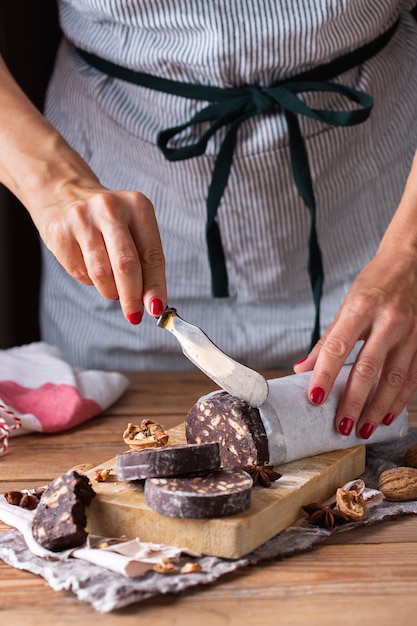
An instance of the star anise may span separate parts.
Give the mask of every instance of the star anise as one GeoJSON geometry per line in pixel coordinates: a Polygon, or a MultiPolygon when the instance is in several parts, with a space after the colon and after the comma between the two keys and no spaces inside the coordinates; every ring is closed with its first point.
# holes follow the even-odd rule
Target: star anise
{"type": "Polygon", "coordinates": [[[263,487],[269,488],[273,482],[279,479],[282,475],[273,469],[275,468],[271,465],[252,464],[254,465],[244,465],[240,467],[245,471],[252,477],[253,481],[253,486],[259,485],[263,487]]]}
{"type": "Polygon", "coordinates": [[[308,514],[307,520],[310,524],[331,530],[336,526],[345,524],[351,521],[347,515],[335,507],[335,504],[329,505],[321,505],[317,503],[311,503],[302,507],[304,511],[308,514]]]}

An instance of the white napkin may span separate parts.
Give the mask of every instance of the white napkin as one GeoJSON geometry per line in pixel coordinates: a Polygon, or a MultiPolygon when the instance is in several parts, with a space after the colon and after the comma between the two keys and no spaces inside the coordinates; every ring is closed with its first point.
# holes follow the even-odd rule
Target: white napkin
{"type": "Polygon", "coordinates": [[[9,504],[4,496],[0,495],[0,520],[20,531],[24,538],[27,546],[32,554],[48,560],[65,560],[69,558],[77,558],[94,564],[129,578],[136,578],[151,570],[163,559],[168,559],[172,562],[178,562],[182,553],[192,557],[200,557],[200,554],[187,548],[181,548],[148,542],[142,542],[137,538],[129,540],[120,540],[110,539],[88,534],[87,543],[81,547],[59,552],[52,552],[42,547],[34,538],[32,532],[32,522],[35,511],[9,504]]]}
{"type": "Polygon", "coordinates": [[[58,349],[44,342],[33,343],[0,351],[0,455],[7,449],[9,437],[34,431],[51,433],[70,429],[97,415],[114,403],[126,389],[129,383],[127,377],[118,372],[95,370],[77,370],[67,363],[58,349]]]}

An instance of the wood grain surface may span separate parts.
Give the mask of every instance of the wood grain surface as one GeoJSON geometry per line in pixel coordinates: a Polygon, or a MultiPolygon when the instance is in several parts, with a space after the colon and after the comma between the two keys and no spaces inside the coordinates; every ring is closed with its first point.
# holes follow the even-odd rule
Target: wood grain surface
{"type": "MultiPolygon", "coordinates": [[[[140,537],[143,541],[147,541],[188,548],[204,554],[227,558],[238,558],[251,552],[289,526],[302,516],[302,505],[311,502],[323,502],[334,494],[337,488],[362,474],[365,468],[365,446],[358,446],[353,448],[325,453],[279,466],[275,469],[281,474],[281,478],[268,489],[257,488],[251,491],[252,500],[250,508],[241,513],[228,517],[209,519],[180,519],[162,515],[150,509],[145,503],[143,483],[117,480],[116,458],[105,461],[99,467],[111,470],[108,481],[93,483],[97,496],[89,506],[87,514],[87,530],[93,534],[112,537],[122,535],[128,538],[140,537]]],[[[173,444],[186,442],[184,423],[168,431],[173,444]]],[[[86,474],[94,481],[95,468],[86,474]]]]}
{"type": "MultiPolygon", "coordinates": [[[[74,624],[112,626],[165,626],[243,626],[273,625],[304,626],[348,626],[370,622],[382,626],[403,626],[415,623],[417,608],[417,518],[407,517],[394,521],[386,522],[377,527],[358,529],[332,537],[312,551],[286,560],[247,568],[214,583],[177,596],[159,597],[104,615],[76,599],[72,592],[55,592],[38,576],[12,568],[0,561],[0,615],[2,623],[20,626],[36,626],[52,623],[56,626],[74,624]]],[[[124,449],[121,435],[127,423],[147,417],[158,418],[168,429],[184,421],[186,413],[198,397],[214,389],[213,383],[197,371],[173,373],[139,373],[130,375],[131,387],[121,400],[105,413],[73,431],[55,435],[29,435],[13,439],[7,454],[0,458],[0,491],[43,485],[75,465],[86,463],[97,465],[124,449]]],[[[410,403],[410,426],[417,427],[417,398],[410,403]]],[[[270,379],[280,372],[264,372],[270,379]]],[[[8,528],[0,522],[0,531],[8,528]]]]}

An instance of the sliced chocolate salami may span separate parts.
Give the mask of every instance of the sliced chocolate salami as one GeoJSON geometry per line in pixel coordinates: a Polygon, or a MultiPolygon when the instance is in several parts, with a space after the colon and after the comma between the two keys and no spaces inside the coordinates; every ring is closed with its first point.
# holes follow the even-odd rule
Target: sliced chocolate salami
{"type": "Polygon", "coordinates": [[[152,509],[165,516],[183,518],[219,518],[234,515],[242,512],[250,507],[251,501],[252,478],[243,470],[236,468],[224,468],[196,475],[166,478],[151,478],[146,480],[144,491],[146,504],[152,509]]]}
{"type": "Polygon", "coordinates": [[[44,492],[36,509],[32,524],[33,535],[37,542],[45,548],[56,552],[80,546],[85,542],[87,535],[85,528],[87,522],[85,509],[96,495],[89,482],[87,476],[80,474],[73,469],[51,482],[44,492]]]}
{"type": "Polygon", "coordinates": [[[154,477],[165,477],[216,469],[220,467],[220,455],[218,443],[207,443],[203,444],[187,444],[154,448],[146,448],[142,450],[132,450],[116,456],[118,480],[139,480],[154,477]]]}
{"type": "Polygon", "coordinates": [[[257,408],[252,407],[227,392],[222,391],[203,397],[191,408],[186,417],[185,426],[186,438],[189,443],[217,442],[220,447],[221,465],[230,467],[240,465],[265,464],[269,463],[269,452],[267,435],[257,408]]]}

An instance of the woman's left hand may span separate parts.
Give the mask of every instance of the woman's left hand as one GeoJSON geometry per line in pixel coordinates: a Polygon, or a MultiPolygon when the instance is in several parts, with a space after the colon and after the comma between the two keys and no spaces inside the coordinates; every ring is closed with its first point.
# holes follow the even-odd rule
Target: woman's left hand
{"type": "Polygon", "coordinates": [[[325,402],[342,367],[357,342],[362,340],[363,344],[354,362],[339,404],[334,424],[341,434],[347,436],[356,429],[357,435],[366,440],[381,423],[388,427],[406,406],[417,387],[417,164],[415,159],[401,203],[382,241],[376,256],[358,275],[334,320],[306,358],[295,364],[294,371],[298,373],[313,370],[308,389],[309,400],[315,405],[325,402]]]}

